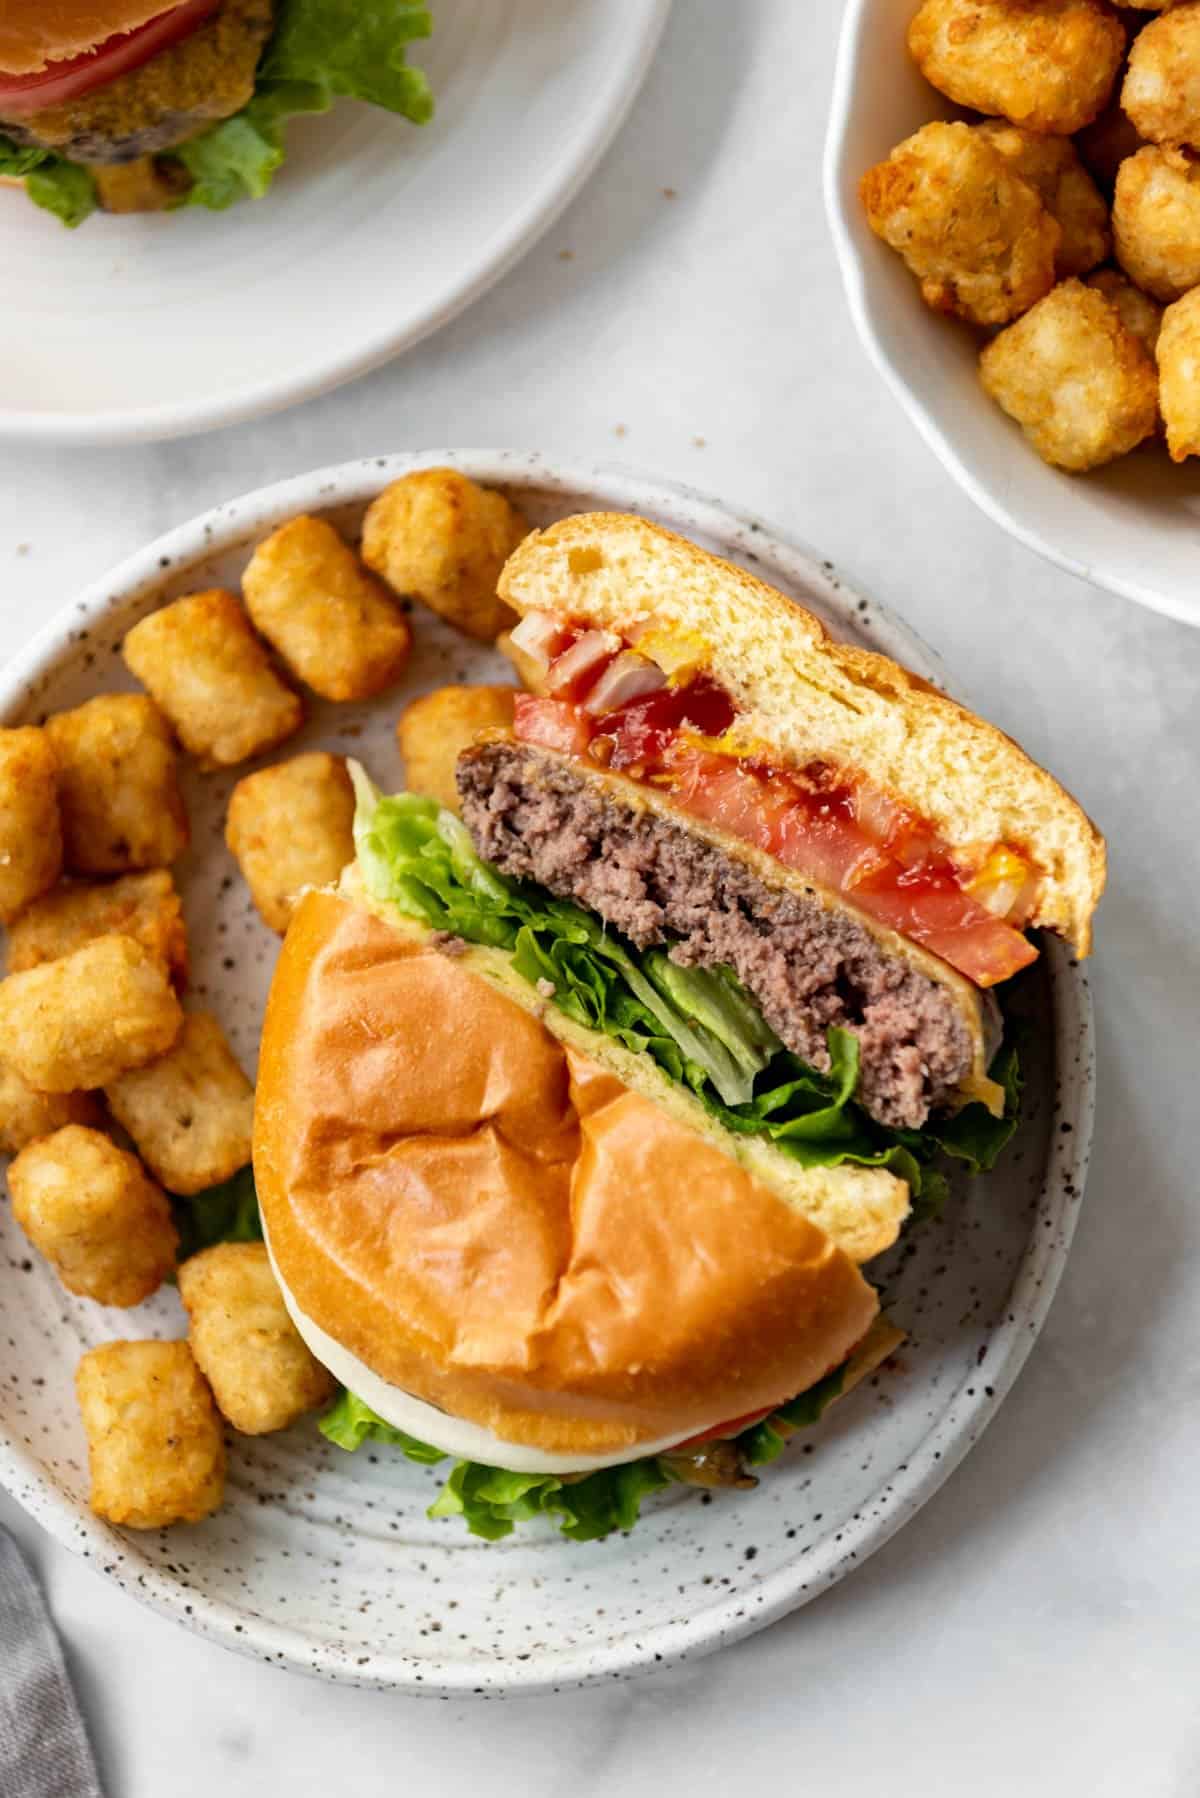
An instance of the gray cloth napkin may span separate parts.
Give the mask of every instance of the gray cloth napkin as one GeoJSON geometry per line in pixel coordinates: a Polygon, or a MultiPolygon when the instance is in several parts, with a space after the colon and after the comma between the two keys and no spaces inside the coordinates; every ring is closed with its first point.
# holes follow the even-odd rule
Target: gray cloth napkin
{"type": "Polygon", "coordinates": [[[0,1527],[0,1798],[103,1798],[91,1750],[56,1635],[40,1591],[10,1535],[0,1527]]]}

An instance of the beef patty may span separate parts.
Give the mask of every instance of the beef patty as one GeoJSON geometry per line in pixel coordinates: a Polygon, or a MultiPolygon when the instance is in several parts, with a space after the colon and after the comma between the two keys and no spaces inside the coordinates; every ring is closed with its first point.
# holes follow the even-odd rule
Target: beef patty
{"type": "Polygon", "coordinates": [[[469,748],[458,761],[457,778],[465,823],[480,855],[504,873],[532,880],[591,909],[640,947],[666,943],[681,965],[730,965],[783,1042],[810,1065],[828,1071],[827,1029],[833,1025],[853,1031],[860,1044],[860,1101],[885,1126],[919,1128],[936,1106],[944,1105],[973,1064],[971,1035],[952,997],[943,987],[885,949],[863,923],[808,896],[770,886],[739,861],[675,823],[624,804],[558,759],[512,742],[496,741],[469,748]]]}
{"type": "Polygon", "coordinates": [[[253,95],[258,64],[273,27],[273,0],[225,0],[219,11],[199,28],[127,74],[76,99],[12,122],[4,119],[0,104],[0,129],[20,144],[50,149],[79,162],[98,164],[125,163],[179,144],[210,124],[236,114],[253,95]]]}

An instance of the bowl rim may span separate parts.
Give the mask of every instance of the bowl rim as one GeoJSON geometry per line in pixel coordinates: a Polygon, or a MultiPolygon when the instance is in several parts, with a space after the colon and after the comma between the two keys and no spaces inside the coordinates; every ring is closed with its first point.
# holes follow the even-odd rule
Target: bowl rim
{"type": "Polygon", "coordinates": [[[850,130],[861,63],[868,52],[866,41],[870,15],[878,0],[847,0],[837,48],[823,160],[823,186],[825,210],[847,302],[859,338],[873,366],[930,449],[975,504],[990,519],[1027,548],[1075,577],[1181,623],[1200,626],[1200,610],[1145,582],[1112,575],[1059,547],[1020,517],[973,470],[956,449],[933,410],[916,394],[884,347],[874,324],[868,300],[869,277],[842,198],[848,174],[861,175],[862,169],[848,170],[850,130]]]}
{"type": "MultiPolygon", "coordinates": [[[[1067,947],[1048,939],[1045,956],[1054,1016],[1054,1064],[1061,1114],[1073,1128],[1052,1133],[1039,1193],[1004,1317],[989,1334],[987,1386],[966,1372],[906,1461],[881,1472],[875,1499],[840,1526],[838,1545],[827,1535],[763,1580],[753,1602],[736,1593],[688,1617],[527,1661],[511,1657],[486,1664],[422,1659],[383,1649],[364,1675],[348,1657],[344,1645],[268,1619],[179,1583],[152,1566],[126,1582],[111,1567],[114,1532],[63,1491],[0,1422],[0,1483],[59,1544],[90,1561],[141,1602],[230,1649],[336,1682],[427,1696],[517,1696],[583,1686],[669,1666],[750,1635],[816,1597],[885,1543],[934,1494],[977,1440],[1012,1386],[1045,1320],[1069,1251],[1086,1179],[1095,1108],[1095,1052],[1089,979],[1067,947]]],[[[273,483],[202,513],[131,555],[61,608],[0,673],[0,722],[20,706],[36,677],[47,672],[91,621],[178,579],[190,566],[232,550],[296,512],[329,510],[367,501],[389,481],[420,467],[451,465],[490,486],[587,497],[617,510],[648,511],[678,529],[707,535],[729,553],[755,557],[765,577],[795,582],[846,620],[868,603],[813,551],[695,489],[609,465],[581,466],[516,450],[402,452],[335,465],[273,483]]],[[[941,661],[891,609],[870,600],[872,628],[885,650],[941,682],[941,661]]]]}
{"type": "Polygon", "coordinates": [[[570,159],[545,169],[465,283],[448,282],[440,298],[400,330],[383,329],[345,349],[335,348],[318,367],[249,384],[232,398],[218,394],[203,400],[141,406],[124,411],[51,413],[0,406],[0,442],[77,446],[110,446],[166,440],[204,433],[273,414],[316,398],[377,369],[450,323],[510,272],[557,221],[591,177],[627,119],[655,58],[672,7],[672,0],[627,0],[638,12],[626,29],[625,54],[600,74],[590,133],[579,140],[570,159]]]}

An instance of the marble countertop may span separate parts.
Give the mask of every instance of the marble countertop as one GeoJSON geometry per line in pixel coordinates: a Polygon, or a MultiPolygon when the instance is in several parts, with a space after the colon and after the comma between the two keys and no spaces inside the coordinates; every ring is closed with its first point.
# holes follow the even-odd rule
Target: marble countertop
{"type": "Polygon", "coordinates": [[[1093,1172],[1074,1250],[1045,1334],[990,1432],[922,1514],[856,1575],[788,1621],[734,1650],[654,1680],[553,1699],[462,1708],[319,1686],[226,1654],[133,1605],[48,1541],[4,1498],[0,1510],[43,1576],[81,1692],[110,1798],[254,1798],[285,1791],[549,1797],[557,1793],[723,1792],[759,1778],[852,1798],[890,1792],[980,1798],[1190,1798],[1200,1787],[1196,1638],[1200,1606],[1200,1364],[1188,1267],[1200,1256],[1200,1218],[1192,1136],[1200,981],[1196,894],[1200,884],[1200,636],[1060,574],[1002,535],[950,484],[864,362],[841,301],[819,197],[819,158],[839,7],[831,0],[679,0],[657,64],[626,130],[574,207],[517,271],[455,324],[379,375],[286,415],[201,439],[113,452],[0,450],[0,655],[10,650],[82,583],[162,529],[236,492],[319,463],[398,448],[513,445],[680,478],[763,514],[899,610],[942,651],[957,686],[1068,780],[1109,834],[1113,868],[1095,958],[1102,1084],[1093,1172]]]}

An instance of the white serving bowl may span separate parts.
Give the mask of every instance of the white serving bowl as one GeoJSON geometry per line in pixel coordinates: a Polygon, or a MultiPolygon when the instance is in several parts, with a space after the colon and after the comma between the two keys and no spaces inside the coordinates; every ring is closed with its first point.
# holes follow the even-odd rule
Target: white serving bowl
{"type": "MultiPolygon", "coordinates": [[[[424,1695],[518,1694],[610,1680],[697,1656],[770,1623],[851,1572],[936,1490],[993,1416],[1037,1336],[1066,1258],[1084,1183],[1095,1093],[1090,1002],[1085,972],[1062,945],[1049,944],[1028,991],[1027,1099],[1017,1140],[986,1183],[958,1179],[945,1216],[871,1266],[891,1316],[910,1333],[902,1355],[796,1443],[752,1492],[701,1494],[678,1486],[653,1502],[632,1534],[581,1546],[534,1526],[493,1547],[425,1514],[442,1476],[382,1448],[348,1456],[327,1443],[310,1419],[279,1435],[232,1439],[227,1503],[204,1525],[141,1533],[110,1528],[88,1510],[85,1446],[72,1384],[82,1351],[109,1338],[183,1335],[178,1294],[167,1288],[133,1312],[110,1311],[68,1295],[21,1234],[0,1186],[0,1482],[48,1531],[134,1597],[222,1644],[324,1678],[424,1695]]],[[[582,509],[635,510],[743,563],[816,610],[838,635],[885,651],[938,682],[937,660],[901,622],[847,586],[830,564],[700,495],[610,470],[563,466],[523,452],[437,452],[381,458],[315,471],[218,507],[156,541],[86,590],[0,673],[0,723],[27,722],[131,682],[117,652],[125,630],[156,605],[195,588],[237,582],[255,540],[297,512],[323,512],[351,533],[382,486],[416,466],[451,462],[481,481],[503,487],[537,525],[582,509]]],[[[189,763],[183,775],[194,840],[176,869],[189,926],[193,989],[215,1010],[249,1071],[279,940],[260,923],[221,840],[224,811],[238,770],[202,775],[189,763]]],[[[313,704],[304,730],[282,752],[321,748],[359,755],[386,788],[401,782],[393,724],[402,703],[433,685],[512,674],[499,655],[420,611],[411,662],[398,688],[362,705],[313,704]]]]}
{"type": "Polygon", "coordinates": [[[1095,473],[1073,476],[1044,464],[1012,421],[986,397],[977,379],[977,333],[930,311],[901,258],[872,234],[858,196],[860,177],[897,143],[931,120],[964,116],[921,77],[908,55],[904,37],[919,0],[848,0],[836,71],[825,159],[826,205],[850,308],[865,348],[918,429],[951,474],[984,511],[1023,543],[1080,577],[1169,616],[1200,626],[1200,465],[1172,466],[1162,445],[1153,443],[1095,473]]]}

